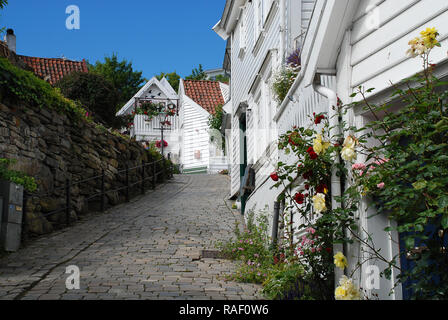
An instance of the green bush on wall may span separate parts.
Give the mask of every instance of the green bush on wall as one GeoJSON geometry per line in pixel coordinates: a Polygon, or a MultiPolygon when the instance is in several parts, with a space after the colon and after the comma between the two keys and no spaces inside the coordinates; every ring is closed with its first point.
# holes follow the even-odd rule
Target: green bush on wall
{"type": "Polygon", "coordinates": [[[48,83],[39,78],[32,73],[19,68],[13,65],[5,58],[0,58],[0,102],[9,101],[23,103],[44,108],[50,108],[62,114],[64,113],[75,118],[85,118],[86,110],[76,103],[64,97],[59,90],[55,89],[48,83]]]}
{"type": "Polygon", "coordinates": [[[11,170],[8,168],[10,164],[14,164],[15,160],[0,158],[0,180],[4,180],[12,182],[23,186],[28,192],[33,192],[37,189],[37,185],[34,178],[27,175],[22,172],[14,170],[11,170]]]}

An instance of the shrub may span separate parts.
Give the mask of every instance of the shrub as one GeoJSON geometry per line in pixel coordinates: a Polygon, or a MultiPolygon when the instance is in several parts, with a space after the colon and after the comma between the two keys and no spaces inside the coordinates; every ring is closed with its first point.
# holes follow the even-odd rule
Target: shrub
{"type": "Polygon", "coordinates": [[[292,263],[290,264],[280,263],[282,264],[276,264],[270,271],[267,278],[263,284],[263,293],[269,298],[275,300],[312,299],[311,289],[304,278],[304,270],[301,265],[292,263]]]}
{"type": "Polygon", "coordinates": [[[0,58],[0,102],[10,101],[16,103],[23,103],[42,108],[47,108],[55,110],[60,113],[65,113],[76,119],[80,119],[85,118],[86,110],[79,105],[63,96],[59,91],[55,89],[49,84],[28,71],[23,70],[13,65],[6,58],[0,58]]]}
{"type": "Polygon", "coordinates": [[[56,85],[61,91],[64,96],[70,99],[77,100],[87,108],[95,121],[100,122],[110,127],[117,128],[122,127],[121,119],[115,116],[115,110],[118,103],[118,95],[113,85],[101,75],[93,73],[74,72],[66,76],[57,83],[56,85]]]}
{"type": "Polygon", "coordinates": [[[296,78],[298,73],[297,68],[288,65],[282,67],[276,74],[275,72],[272,82],[272,88],[275,96],[275,100],[280,104],[283,102],[287,95],[296,78]]]}
{"type": "Polygon", "coordinates": [[[22,172],[9,169],[9,165],[13,164],[17,161],[10,159],[0,158],[0,179],[12,182],[18,185],[22,185],[26,191],[32,192],[37,189],[37,185],[34,178],[30,177],[22,172]]]}

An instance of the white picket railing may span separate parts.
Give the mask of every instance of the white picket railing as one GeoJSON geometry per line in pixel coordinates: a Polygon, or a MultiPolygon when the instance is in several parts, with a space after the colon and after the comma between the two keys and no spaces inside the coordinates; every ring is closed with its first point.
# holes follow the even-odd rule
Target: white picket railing
{"type": "MultiPolygon", "coordinates": [[[[148,116],[144,115],[136,115],[134,119],[134,126],[132,132],[131,130],[131,135],[134,136],[138,135],[141,136],[160,136],[160,130],[161,126],[160,121],[158,117],[154,117],[151,121],[148,121],[148,116]]],[[[180,123],[179,118],[176,114],[175,116],[170,116],[166,119],[171,122],[171,126],[165,126],[166,132],[173,131],[178,131],[180,128],[180,123]]]]}

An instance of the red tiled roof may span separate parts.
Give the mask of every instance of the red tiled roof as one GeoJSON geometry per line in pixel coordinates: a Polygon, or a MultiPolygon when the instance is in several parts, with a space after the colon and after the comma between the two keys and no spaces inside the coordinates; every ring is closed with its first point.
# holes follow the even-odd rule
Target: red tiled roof
{"type": "Polygon", "coordinates": [[[184,80],[184,86],[186,95],[203,108],[211,114],[215,114],[215,110],[218,105],[224,105],[225,102],[221,90],[220,85],[218,81],[198,80],[184,80]]]}
{"type": "Polygon", "coordinates": [[[87,64],[84,58],[81,62],[57,58],[43,58],[23,56],[18,55],[18,58],[31,67],[36,75],[41,78],[48,81],[52,85],[53,85],[65,76],[70,73],[75,71],[84,72],[88,73],[87,64]]]}

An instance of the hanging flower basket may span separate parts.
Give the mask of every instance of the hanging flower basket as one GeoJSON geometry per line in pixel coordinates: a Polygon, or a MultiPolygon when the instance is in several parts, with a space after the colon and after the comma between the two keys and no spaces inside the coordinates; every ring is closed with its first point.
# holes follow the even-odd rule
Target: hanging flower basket
{"type": "MultiPolygon", "coordinates": [[[[159,140],[157,141],[156,142],[156,146],[157,148],[161,148],[161,141],[159,140]]],[[[164,147],[167,147],[168,145],[168,144],[164,139],[163,142],[164,147]]]]}

